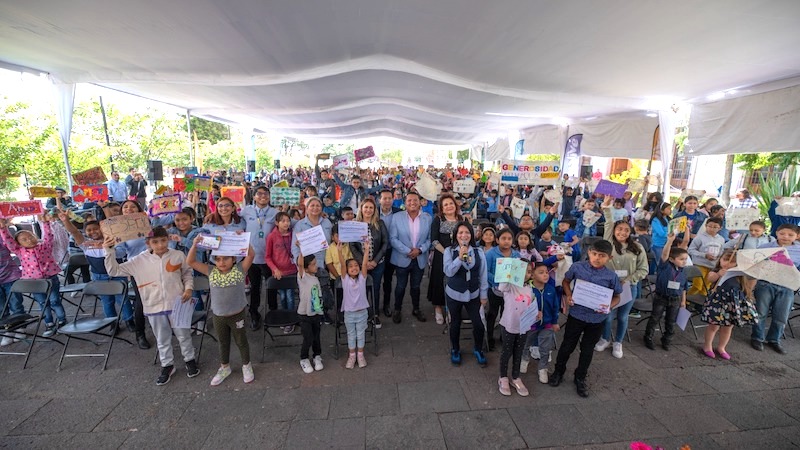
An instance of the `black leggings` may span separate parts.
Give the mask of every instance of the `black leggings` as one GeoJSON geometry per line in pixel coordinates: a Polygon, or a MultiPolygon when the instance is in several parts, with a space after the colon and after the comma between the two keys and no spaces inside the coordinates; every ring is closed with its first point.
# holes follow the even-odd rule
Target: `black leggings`
{"type": "Polygon", "coordinates": [[[311,348],[313,352],[313,356],[321,355],[321,343],[320,339],[321,323],[322,316],[318,315],[310,316],[300,315],[300,326],[303,338],[300,355],[301,359],[309,359],[309,348],[311,348]]]}
{"type": "Polygon", "coordinates": [[[494,341],[494,336],[493,331],[497,318],[501,315],[504,302],[503,297],[495,294],[490,287],[488,294],[488,310],[486,313],[486,324],[488,335],[488,341],[492,344],[494,341]]]}
{"type": "MultiPolygon", "coordinates": [[[[525,350],[526,334],[512,334],[503,329],[502,334],[502,351],[500,359],[500,377],[507,377],[508,373],[508,363],[513,355],[512,379],[518,379],[520,376],[520,368],[523,351],[525,350]]],[[[542,358],[548,358],[545,354],[542,358]]]]}
{"type": "Polygon", "coordinates": [[[239,350],[243,365],[250,364],[249,344],[247,338],[245,324],[245,309],[231,316],[213,316],[214,327],[218,335],[220,352],[220,358],[221,364],[226,365],[230,363],[230,353],[231,335],[239,350]]]}
{"type": "MultiPolygon", "coordinates": [[[[269,279],[272,275],[271,270],[267,264],[252,264],[247,274],[250,282],[250,296],[249,311],[251,315],[259,314],[261,302],[261,295],[262,279],[269,279]]],[[[269,310],[275,310],[278,308],[277,301],[277,290],[267,290],[267,301],[269,310]]]]}
{"type": "Polygon", "coordinates": [[[462,308],[466,309],[468,315],[472,323],[473,341],[474,349],[481,350],[483,346],[484,332],[484,327],[480,317],[480,301],[478,297],[467,302],[462,302],[454,300],[450,297],[446,297],[446,302],[450,317],[450,324],[449,331],[451,342],[451,347],[453,350],[460,351],[460,333],[462,317],[462,308]]]}

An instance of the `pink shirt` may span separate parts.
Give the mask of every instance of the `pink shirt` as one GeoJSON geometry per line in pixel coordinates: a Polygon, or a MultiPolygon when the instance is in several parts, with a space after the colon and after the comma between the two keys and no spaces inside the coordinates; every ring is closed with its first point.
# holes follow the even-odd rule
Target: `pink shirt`
{"type": "Polygon", "coordinates": [[[60,268],[56,263],[52,255],[53,247],[53,234],[50,222],[41,222],[43,238],[34,248],[26,248],[19,245],[10,234],[6,228],[0,229],[0,233],[9,250],[19,256],[23,279],[44,279],[49,278],[61,272],[60,268]]]}
{"type": "Polygon", "coordinates": [[[419,236],[420,220],[421,212],[418,212],[416,219],[412,218],[410,214],[408,214],[409,223],[409,227],[411,235],[411,248],[417,248],[418,240],[419,236]]]}
{"type": "Polygon", "coordinates": [[[366,290],[366,279],[361,272],[359,273],[358,278],[354,279],[349,275],[342,277],[343,302],[342,302],[341,311],[360,311],[369,307],[366,290]]]}

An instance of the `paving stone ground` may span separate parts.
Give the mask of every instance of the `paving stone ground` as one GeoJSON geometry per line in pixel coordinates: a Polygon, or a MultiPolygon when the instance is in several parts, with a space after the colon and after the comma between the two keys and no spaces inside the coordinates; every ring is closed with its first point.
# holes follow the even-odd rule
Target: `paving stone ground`
{"type": "MultiPolygon", "coordinates": [[[[100,372],[100,359],[76,358],[67,360],[60,372],[55,371],[61,346],[53,343],[36,344],[28,369],[22,370],[22,357],[0,356],[0,448],[147,448],[248,448],[301,449],[334,448],[406,449],[514,448],[627,449],[634,440],[673,450],[687,444],[693,449],[800,449],[800,341],[788,334],[785,345],[790,354],[783,356],[768,349],[760,353],[749,348],[749,329],[736,330],[729,348],[733,361],[710,360],[699,352],[700,343],[689,330],[679,333],[671,352],[647,350],[641,342],[644,326],[631,321],[631,343],[624,342],[624,359],[614,359],[608,351],[595,354],[589,377],[591,396],[585,400],[576,395],[571,375],[578,355],[572,357],[565,382],[558,389],[539,384],[534,370],[522,377],[533,395],[504,397],[497,390],[499,353],[488,353],[489,368],[480,368],[468,354],[459,368],[449,365],[449,341],[443,327],[432,320],[432,306],[423,298],[423,310],[431,316],[425,324],[412,317],[408,298],[401,325],[386,319],[379,333],[379,353],[376,357],[368,344],[368,367],[345,370],[346,340],[338,360],[333,358],[334,330],[330,325],[323,328],[324,371],[306,375],[299,369],[299,336],[278,340],[290,347],[268,348],[264,362],[260,362],[262,332],[248,332],[257,380],[247,386],[242,382],[238,350],[232,349],[234,372],[220,387],[208,385],[219,364],[216,343],[206,339],[201,353],[201,376],[189,380],[182,365],[171,383],[160,388],[154,383],[159,367],[152,365],[155,350],[142,351],[117,341],[107,371],[100,372]]],[[[91,350],[90,344],[71,344],[72,350],[91,350]]],[[[465,332],[463,349],[471,348],[471,333],[465,332]]]]}

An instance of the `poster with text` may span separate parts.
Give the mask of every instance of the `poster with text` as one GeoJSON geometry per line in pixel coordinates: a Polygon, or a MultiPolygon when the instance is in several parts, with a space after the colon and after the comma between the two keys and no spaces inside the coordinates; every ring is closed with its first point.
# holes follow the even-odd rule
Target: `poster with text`
{"type": "Polygon", "coordinates": [[[557,161],[538,161],[534,162],[528,161],[503,160],[500,167],[501,171],[501,182],[505,184],[540,185],[553,185],[558,182],[560,171],[560,163],[557,161]]]}
{"type": "Polygon", "coordinates": [[[108,201],[109,197],[108,188],[106,185],[101,184],[99,185],[73,185],[72,190],[72,199],[77,202],[95,201],[108,201]]]}
{"type": "Polygon", "coordinates": [[[273,187],[270,192],[271,196],[270,200],[273,205],[299,205],[301,193],[299,188],[285,187],[273,187]]]}
{"type": "Polygon", "coordinates": [[[105,183],[108,180],[101,166],[97,166],[92,168],[85,171],[73,174],[73,178],[77,184],[86,185],[93,185],[105,183]]]}
{"type": "Polygon", "coordinates": [[[28,216],[39,215],[43,214],[44,210],[41,201],[32,201],[6,202],[0,202],[0,218],[8,218],[28,216]]]}
{"type": "Polygon", "coordinates": [[[129,240],[147,237],[148,233],[152,230],[150,219],[146,212],[132,214],[122,215],[109,218],[100,222],[102,232],[105,237],[110,236],[114,239],[116,243],[121,243],[129,240]]]}
{"type": "Polygon", "coordinates": [[[182,207],[181,194],[176,194],[153,198],[149,204],[148,212],[151,216],[155,216],[172,213],[176,213],[181,211],[182,207]]]}

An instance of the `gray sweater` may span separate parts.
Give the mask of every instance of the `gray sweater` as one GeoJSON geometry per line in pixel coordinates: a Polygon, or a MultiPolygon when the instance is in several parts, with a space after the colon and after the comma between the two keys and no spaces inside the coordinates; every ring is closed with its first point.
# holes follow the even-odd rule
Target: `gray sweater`
{"type": "Polygon", "coordinates": [[[718,235],[711,236],[704,231],[700,231],[690,244],[688,250],[694,265],[710,268],[714,268],[725,244],[725,239],[718,235]],[[717,258],[713,260],[709,260],[704,256],[708,253],[715,254],[717,258]]]}

